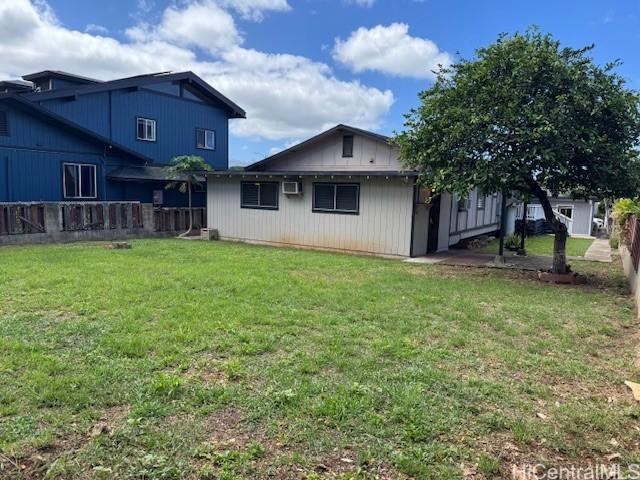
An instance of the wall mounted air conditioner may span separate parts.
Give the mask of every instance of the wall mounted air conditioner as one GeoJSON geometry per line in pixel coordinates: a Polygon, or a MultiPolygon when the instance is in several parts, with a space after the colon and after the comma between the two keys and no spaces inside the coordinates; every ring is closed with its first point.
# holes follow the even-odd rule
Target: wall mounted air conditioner
{"type": "Polygon", "coordinates": [[[302,193],[302,183],[300,182],[283,182],[282,185],[283,193],[286,195],[301,195],[302,193]]]}

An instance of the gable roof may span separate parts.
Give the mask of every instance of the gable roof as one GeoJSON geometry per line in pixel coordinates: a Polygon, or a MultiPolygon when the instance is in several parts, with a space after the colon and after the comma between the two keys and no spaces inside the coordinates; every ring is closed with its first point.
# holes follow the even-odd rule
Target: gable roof
{"type": "Polygon", "coordinates": [[[117,152],[123,153],[129,156],[146,163],[153,163],[152,159],[124,146],[117,143],[65,118],[54,113],[26,99],[21,95],[13,93],[7,93],[5,94],[0,94],[0,104],[4,103],[29,113],[35,114],[39,117],[44,118],[51,123],[65,130],[70,131],[90,141],[98,143],[107,147],[117,152]]]}
{"type": "Polygon", "coordinates": [[[4,80],[0,82],[0,92],[5,93],[11,91],[30,91],[32,88],[32,83],[30,82],[19,80],[4,80]]]}
{"type": "Polygon", "coordinates": [[[100,80],[73,74],[66,72],[55,70],[46,70],[22,76],[22,80],[31,81],[36,80],[42,78],[50,78],[50,77],[62,79],[80,83],[102,83],[102,81],[100,80]]]}
{"type": "Polygon", "coordinates": [[[337,132],[363,136],[382,143],[389,144],[390,137],[343,124],[339,124],[334,127],[293,146],[250,165],[245,168],[246,171],[259,170],[263,170],[266,165],[286,155],[297,151],[332,135],[337,132]]]}
{"type": "Polygon", "coordinates": [[[191,71],[177,73],[162,72],[140,75],[108,81],[38,92],[33,92],[25,95],[32,100],[46,100],[58,98],[62,98],[120,89],[138,88],[163,82],[185,83],[196,91],[205,100],[212,104],[221,105],[227,110],[231,118],[246,118],[246,112],[240,107],[215,89],[191,71]]]}

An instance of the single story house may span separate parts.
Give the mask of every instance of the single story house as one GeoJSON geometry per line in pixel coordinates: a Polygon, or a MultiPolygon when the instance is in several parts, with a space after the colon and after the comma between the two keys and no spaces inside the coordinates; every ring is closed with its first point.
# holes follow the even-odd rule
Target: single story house
{"type": "MultiPolygon", "coordinates": [[[[576,236],[591,236],[593,229],[593,221],[597,208],[597,202],[594,200],[575,199],[565,196],[560,197],[550,197],[549,199],[555,215],[560,221],[566,225],[569,235],[576,236]]],[[[523,215],[523,204],[520,202],[515,202],[507,209],[507,225],[506,232],[509,234],[515,233],[515,222],[522,219],[523,215]]],[[[526,216],[528,221],[544,221],[545,217],[543,209],[538,199],[533,199],[532,202],[527,204],[526,216]]]]}
{"type": "Polygon", "coordinates": [[[404,167],[398,157],[398,150],[390,144],[388,137],[345,125],[337,126],[241,170],[216,171],[208,173],[207,202],[208,227],[218,230],[220,239],[280,245],[286,245],[404,257],[424,255],[429,252],[442,251],[466,238],[494,232],[500,228],[500,195],[482,195],[475,189],[468,198],[461,199],[447,192],[431,199],[428,191],[417,184],[418,173],[404,167]]]}
{"type": "MultiPolygon", "coordinates": [[[[164,188],[170,180],[162,167],[177,155],[199,155],[214,169],[228,169],[228,119],[246,117],[243,110],[192,72],[148,74],[108,81],[101,81],[63,72],[48,70],[23,76],[23,80],[0,81],[0,202],[51,202],[136,201],[171,207],[186,206],[186,195],[164,188]]],[[[194,206],[205,206],[204,178],[202,186],[194,195],[194,206]]]]}

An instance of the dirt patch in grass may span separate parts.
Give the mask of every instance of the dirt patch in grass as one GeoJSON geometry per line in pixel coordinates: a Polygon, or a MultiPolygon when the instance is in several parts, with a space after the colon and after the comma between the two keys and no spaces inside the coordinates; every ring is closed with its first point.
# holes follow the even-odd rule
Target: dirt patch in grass
{"type": "MultiPolygon", "coordinates": [[[[348,449],[336,449],[332,451],[311,453],[303,448],[278,439],[279,434],[271,432],[263,425],[248,422],[242,411],[234,408],[225,408],[215,412],[206,418],[207,441],[198,448],[195,464],[200,476],[205,472],[210,472],[216,475],[232,474],[243,475],[253,479],[266,479],[287,480],[313,478],[351,478],[361,474],[366,478],[385,480],[395,480],[408,478],[395,470],[390,465],[372,461],[362,463],[358,461],[356,452],[348,449]]],[[[284,425],[278,428],[286,429],[284,425]]]]}
{"type": "Polygon", "coordinates": [[[50,468],[61,458],[71,456],[82,449],[93,439],[101,435],[110,435],[127,415],[129,410],[126,406],[113,406],[103,411],[90,430],[84,434],[70,435],[60,438],[55,438],[39,447],[29,447],[17,455],[0,453],[0,462],[5,470],[0,469],[0,473],[8,475],[0,478],[15,478],[23,480],[40,479],[45,478],[50,468]]]}

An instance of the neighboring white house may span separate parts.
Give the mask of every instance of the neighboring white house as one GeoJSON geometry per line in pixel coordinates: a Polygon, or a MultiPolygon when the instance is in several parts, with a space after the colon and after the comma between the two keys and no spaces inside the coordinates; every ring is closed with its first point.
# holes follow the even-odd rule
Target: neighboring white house
{"type": "Polygon", "coordinates": [[[287,245],[407,257],[445,250],[462,239],[496,231],[499,227],[499,195],[480,195],[476,189],[467,199],[459,199],[447,192],[429,202],[428,192],[416,184],[418,173],[405,169],[398,158],[398,151],[390,145],[388,137],[343,125],[339,125],[290,148],[240,170],[208,173],[208,227],[218,230],[221,239],[281,245],[287,245]]]}
{"type": "MultiPolygon", "coordinates": [[[[560,221],[566,225],[569,235],[578,236],[586,236],[592,233],[594,215],[597,210],[597,202],[590,200],[572,199],[568,197],[560,197],[556,198],[550,197],[549,199],[555,215],[560,221]]],[[[507,211],[507,226],[506,230],[508,234],[514,233],[515,225],[515,221],[523,218],[522,203],[514,203],[507,211]]],[[[542,207],[536,198],[533,202],[527,205],[527,220],[544,220],[545,216],[542,207]]]]}

